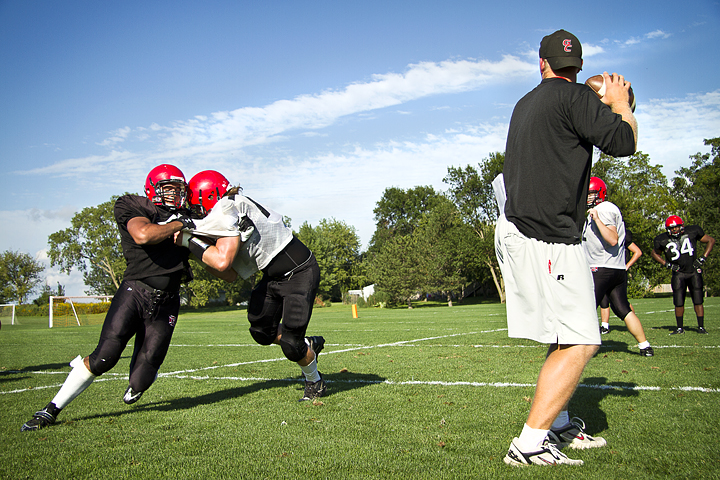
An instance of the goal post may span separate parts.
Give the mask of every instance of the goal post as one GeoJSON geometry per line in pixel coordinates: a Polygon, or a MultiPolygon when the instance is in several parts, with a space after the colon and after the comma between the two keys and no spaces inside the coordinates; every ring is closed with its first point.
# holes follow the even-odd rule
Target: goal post
{"type": "Polygon", "coordinates": [[[74,317],[74,322],[79,326],[81,326],[80,316],[78,314],[78,309],[80,304],[103,302],[109,302],[114,297],[111,295],[101,295],[97,296],[49,296],[49,329],[56,325],[56,321],[58,314],[55,307],[59,304],[69,304],[71,310],[66,314],[62,316],[71,315],[74,317]]]}
{"type": "Polygon", "coordinates": [[[15,325],[15,309],[16,305],[14,304],[0,304],[0,313],[1,311],[0,317],[5,317],[6,315],[11,317],[11,325],[15,325]]]}

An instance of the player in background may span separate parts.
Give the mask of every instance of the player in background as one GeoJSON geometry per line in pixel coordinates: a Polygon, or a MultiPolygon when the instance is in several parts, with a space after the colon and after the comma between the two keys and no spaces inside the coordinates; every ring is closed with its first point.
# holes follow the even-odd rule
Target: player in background
{"type": "MultiPolygon", "coordinates": [[[[625,245],[631,254],[625,266],[627,272],[639,259],[643,254],[642,250],[632,241],[632,235],[630,230],[625,227],[625,245]]],[[[600,331],[602,335],[609,333],[610,329],[609,323],[610,311],[610,301],[607,295],[605,295],[600,303],[601,321],[600,331]]],[[[633,306],[630,304],[631,310],[635,313],[633,306]]]]}
{"type": "Polygon", "coordinates": [[[707,258],[713,249],[715,242],[714,238],[706,234],[700,226],[694,225],[684,226],[683,219],[676,215],[670,215],[665,222],[666,232],[659,235],[654,239],[654,247],[651,253],[652,258],[666,267],[672,272],[671,282],[677,327],[670,335],[685,333],[683,320],[686,294],[689,287],[698,323],[698,333],[707,334],[704,325],[704,285],[702,271],[707,258]],[[698,255],[698,242],[705,243],[705,249],[702,255],[698,255]]]}
{"type": "Polygon", "coordinates": [[[134,336],[134,349],[130,365],[129,385],[122,398],[126,404],[135,403],[154,381],[167,353],[177,320],[180,306],[179,287],[192,278],[188,260],[188,251],[174,244],[174,234],[184,228],[194,226],[185,205],[187,183],[181,171],[173,165],[163,164],[152,169],[146,179],[145,189],[146,197],[131,195],[120,196],[113,207],[121,239],[121,246],[127,265],[122,281],[112,301],[104,321],[98,345],[89,356],[75,358],[70,364],[73,368],[56,396],[21,427],[21,431],[38,430],[54,423],[59,413],[91,384],[96,377],[109,371],[117,364],[129,340],[134,336]]]}
{"type": "Polygon", "coordinates": [[[539,52],[542,82],[518,102],[510,120],[503,173],[505,189],[494,185],[499,205],[507,195],[495,231],[496,252],[506,286],[508,333],[510,337],[525,338],[549,345],[546,358],[540,370],[530,411],[520,436],[513,439],[504,461],[511,465],[581,465],[583,461],[568,458],[559,448],[565,445],[575,448],[599,447],[607,444],[602,438],[589,436],[568,418],[567,407],[587,363],[596,353],[601,342],[591,272],[581,242],[594,145],[611,156],[625,157],[635,152],[637,144],[637,124],[629,104],[629,85],[621,75],[603,73],[607,91],[601,101],[591,88],[577,83],[577,76],[582,67],[582,47],[576,36],[562,29],[542,38],[539,52]]]}
{"type": "Polygon", "coordinates": [[[231,187],[227,179],[218,172],[209,169],[193,176],[189,183],[191,207],[202,220],[196,220],[197,227],[193,230],[179,232],[176,242],[189,248],[191,253],[206,265],[209,271],[219,278],[232,282],[239,276],[245,279],[262,270],[263,276],[252,292],[248,307],[248,319],[250,323],[250,334],[257,343],[262,345],[279,344],[286,358],[299,365],[305,378],[305,389],[300,401],[313,400],[326,394],[326,384],[317,368],[317,357],[323,348],[325,340],[320,336],[305,337],[319,285],[320,271],[314,255],[292,232],[284,223],[281,215],[243,195],[240,187],[231,187]]]}
{"type": "Polygon", "coordinates": [[[619,207],[607,200],[607,186],[599,177],[591,177],[587,198],[588,216],[583,233],[582,241],[593,276],[596,305],[600,307],[603,297],[607,295],[615,314],[624,321],[629,331],[637,340],[641,355],[648,357],[654,356],[654,351],[647,340],[640,320],[631,309],[627,296],[627,275],[625,257],[625,227],[619,207]]]}

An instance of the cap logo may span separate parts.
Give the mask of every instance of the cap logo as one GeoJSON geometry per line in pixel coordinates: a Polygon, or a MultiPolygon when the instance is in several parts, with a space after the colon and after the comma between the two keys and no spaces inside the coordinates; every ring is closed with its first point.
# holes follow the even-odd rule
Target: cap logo
{"type": "Polygon", "coordinates": [[[572,49],[572,43],[571,39],[564,39],[563,41],[564,51],[570,53],[572,49]]]}

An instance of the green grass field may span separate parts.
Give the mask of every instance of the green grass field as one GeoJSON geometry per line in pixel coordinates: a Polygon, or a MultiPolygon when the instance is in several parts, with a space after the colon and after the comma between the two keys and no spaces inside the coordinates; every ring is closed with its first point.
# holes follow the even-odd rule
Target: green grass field
{"type": "Polygon", "coordinates": [[[315,478],[403,478],[407,479],[508,478],[557,478],[558,468],[586,479],[720,478],[720,298],[706,299],[706,335],[695,334],[695,314],[689,304],[684,319],[689,332],[681,336],[667,335],[675,323],[671,298],[632,301],[657,356],[644,359],[623,324],[614,316],[600,351],[587,367],[569,412],[584,419],[589,433],[607,438],[607,448],[565,452],[586,462],[584,466],[509,468],[502,461],[511,439],[519,434],[528,413],[537,375],[545,354],[545,346],[507,337],[504,305],[496,304],[460,305],[420,305],[413,309],[360,309],[360,318],[353,320],[350,307],[341,305],[315,310],[308,334],[325,336],[327,342],[318,365],[328,383],[328,395],[318,403],[298,402],[303,386],[299,367],[284,359],[278,346],[260,347],[251,342],[244,310],[182,313],[160,377],[137,404],[128,407],[122,402],[132,344],[114,370],[100,378],[62,412],[57,425],[35,432],[20,432],[21,425],[53,398],[71,368],[67,364],[76,356],[90,354],[99,338],[100,325],[47,329],[47,318],[20,317],[18,326],[4,321],[0,334],[0,478],[114,479],[315,478]]]}

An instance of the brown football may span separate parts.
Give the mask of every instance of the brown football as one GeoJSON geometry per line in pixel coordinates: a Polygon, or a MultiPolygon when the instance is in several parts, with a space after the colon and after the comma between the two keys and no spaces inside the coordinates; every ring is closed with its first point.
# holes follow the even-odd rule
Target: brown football
{"type": "MultiPolygon", "coordinates": [[[[589,78],[585,81],[585,84],[591,87],[595,92],[599,98],[603,98],[605,91],[605,86],[604,79],[603,75],[596,75],[589,78]]],[[[632,87],[630,87],[629,92],[629,103],[632,111],[634,112],[636,107],[635,99],[632,87]]]]}

